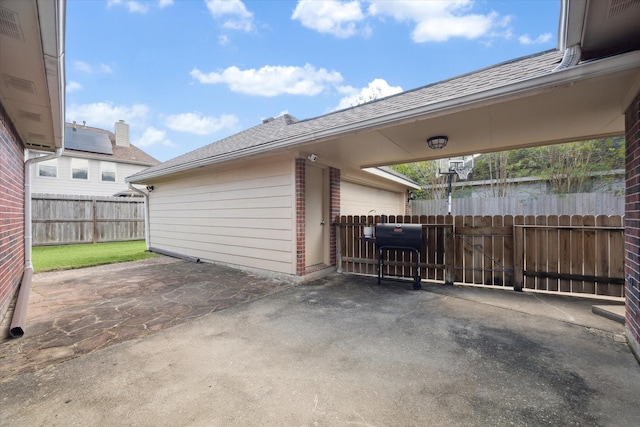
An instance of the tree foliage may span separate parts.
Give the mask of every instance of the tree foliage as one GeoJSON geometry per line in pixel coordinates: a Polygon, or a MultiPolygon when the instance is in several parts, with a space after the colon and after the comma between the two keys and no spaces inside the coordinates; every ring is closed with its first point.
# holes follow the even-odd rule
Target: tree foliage
{"type": "Polygon", "coordinates": [[[421,186],[422,190],[414,192],[418,199],[441,199],[445,198],[446,188],[440,184],[445,183],[446,176],[437,177],[438,161],[422,161],[413,163],[397,165],[391,166],[395,170],[410,178],[421,186]]]}
{"type": "MultiPolygon", "coordinates": [[[[474,168],[471,176],[472,180],[487,180],[492,196],[503,197],[509,194],[510,179],[529,177],[541,179],[547,182],[551,191],[556,194],[565,194],[575,192],[587,192],[595,190],[597,183],[606,183],[609,178],[601,173],[624,168],[625,145],[622,137],[601,139],[512,150],[481,155],[476,158],[474,168]]],[[[395,170],[413,179],[425,189],[416,196],[426,199],[445,198],[446,188],[440,184],[446,183],[446,176],[436,177],[437,161],[422,162],[392,166],[395,170]]]]}

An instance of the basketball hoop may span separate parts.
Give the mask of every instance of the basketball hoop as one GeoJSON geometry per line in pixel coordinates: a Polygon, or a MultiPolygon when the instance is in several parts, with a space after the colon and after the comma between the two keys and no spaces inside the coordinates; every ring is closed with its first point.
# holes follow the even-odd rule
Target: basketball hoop
{"type": "Polygon", "coordinates": [[[453,167],[452,170],[458,175],[459,179],[463,180],[467,180],[468,176],[472,171],[472,168],[462,167],[453,167]]]}

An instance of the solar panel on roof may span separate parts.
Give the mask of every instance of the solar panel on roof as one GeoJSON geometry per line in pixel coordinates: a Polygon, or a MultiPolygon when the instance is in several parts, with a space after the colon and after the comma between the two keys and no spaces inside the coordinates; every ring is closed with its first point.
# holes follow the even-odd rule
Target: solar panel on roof
{"type": "Polygon", "coordinates": [[[68,128],[65,133],[65,148],[87,152],[112,155],[113,151],[111,142],[107,134],[78,128],[74,129],[68,128]]]}

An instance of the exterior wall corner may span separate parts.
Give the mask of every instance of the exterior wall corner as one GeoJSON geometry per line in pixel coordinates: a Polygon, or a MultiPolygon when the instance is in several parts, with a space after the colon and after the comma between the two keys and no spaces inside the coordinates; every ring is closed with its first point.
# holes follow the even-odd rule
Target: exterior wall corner
{"type": "Polygon", "coordinates": [[[625,125],[626,151],[625,155],[626,171],[625,216],[625,326],[630,346],[640,361],[640,93],[639,91],[625,113],[625,125]]]}

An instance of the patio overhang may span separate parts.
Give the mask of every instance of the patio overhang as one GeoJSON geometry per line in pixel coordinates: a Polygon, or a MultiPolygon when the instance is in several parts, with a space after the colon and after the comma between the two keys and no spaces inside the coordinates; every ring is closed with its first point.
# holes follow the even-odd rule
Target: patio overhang
{"type": "Polygon", "coordinates": [[[534,79],[462,98],[453,99],[425,107],[397,117],[384,117],[368,123],[361,123],[349,129],[331,130],[325,135],[317,134],[313,140],[303,144],[305,149],[337,164],[358,169],[450,157],[459,155],[492,152],[527,147],[605,137],[625,134],[624,110],[640,86],[640,50],[622,55],[583,64],[534,79]],[[449,139],[448,145],[438,151],[427,147],[426,139],[435,135],[446,135],[449,139]]]}

